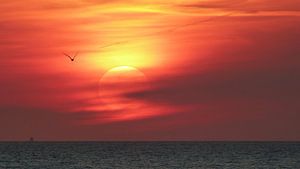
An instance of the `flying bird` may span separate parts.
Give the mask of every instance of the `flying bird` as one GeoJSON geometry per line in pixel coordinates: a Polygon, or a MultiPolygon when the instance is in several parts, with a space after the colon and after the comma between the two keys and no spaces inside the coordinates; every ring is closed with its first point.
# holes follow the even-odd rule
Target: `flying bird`
{"type": "Polygon", "coordinates": [[[71,56],[65,53],[62,53],[66,56],[73,62],[78,54],[78,52],[76,52],[74,56],[71,56]]]}

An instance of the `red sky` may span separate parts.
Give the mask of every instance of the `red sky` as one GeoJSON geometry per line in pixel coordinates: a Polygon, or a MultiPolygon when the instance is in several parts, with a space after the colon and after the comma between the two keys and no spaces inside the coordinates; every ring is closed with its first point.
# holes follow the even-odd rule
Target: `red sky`
{"type": "Polygon", "coordinates": [[[0,140],[26,140],[32,136],[39,140],[300,140],[300,66],[300,2],[296,0],[279,1],[265,0],[169,0],[162,1],[152,0],[64,0],[55,2],[48,0],[25,0],[21,1],[1,0],[0,9],[0,140]],[[78,56],[73,63],[61,53],[65,52],[72,55],[78,51],[78,56]]]}

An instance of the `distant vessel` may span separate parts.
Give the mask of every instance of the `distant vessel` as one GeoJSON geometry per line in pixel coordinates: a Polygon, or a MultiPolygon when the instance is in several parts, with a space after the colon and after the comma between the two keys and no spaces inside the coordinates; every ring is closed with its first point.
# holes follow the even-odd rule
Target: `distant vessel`
{"type": "Polygon", "coordinates": [[[34,142],[34,138],[32,137],[30,137],[29,141],[32,142],[34,142]]]}

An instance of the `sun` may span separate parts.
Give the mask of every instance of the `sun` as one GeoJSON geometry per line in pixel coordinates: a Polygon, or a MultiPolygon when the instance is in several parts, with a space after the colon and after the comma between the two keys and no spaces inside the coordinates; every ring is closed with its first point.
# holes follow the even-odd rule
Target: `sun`
{"type": "Polygon", "coordinates": [[[143,73],[141,71],[136,68],[132,66],[118,66],[116,67],[115,67],[109,70],[108,72],[125,72],[123,71],[127,72],[138,71],[136,72],[143,73]]]}
{"type": "Polygon", "coordinates": [[[138,82],[146,80],[146,76],[143,72],[136,68],[132,66],[118,66],[108,70],[102,77],[100,80],[100,85],[102,85],[118,83],[122,82],[123,83],[138,83],[138,82]]]}
{"type": "Polygon", "coordinates": [[[126,109],[128,105],[133,106],[136,102],[131,99],[126,97],[126,94],[141,90],[147,86],[147,80],[146,76],[143,72],[136,68],[131,66],[119,66],[111,69],[106,72],[102,77],[99,83],[99,86],[98,95],[104,104],[108,105],[114,109],[126,109]]]}

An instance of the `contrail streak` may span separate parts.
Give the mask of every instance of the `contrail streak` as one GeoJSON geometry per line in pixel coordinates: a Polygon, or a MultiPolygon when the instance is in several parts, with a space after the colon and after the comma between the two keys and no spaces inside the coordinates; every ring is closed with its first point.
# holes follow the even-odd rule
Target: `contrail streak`
{"type": "MultiPolygon", "coordinates": [[[[140,36],[133,39],[121,41],[119,41],[102,46],[99,47],[101,48],[105,48],[118,45],[121,44],[125,44],[130,42],[136,39],[138,39],[143,38],[149,36],[154,36],[159,35],[163,33],[173,33],[179,30],[184,28],[193,26],[198,25],[202,23],[210,22],[222,18],[231,16],[237,13],[238,12],[231,12],[224,15],[216,16],[212,17],[202,20],[189,23],[182,25],[175,26],[172,28],[171,28],[164,30],[152,33],[145,34],[143,35],[138,35],[140,36]]],[[[241,0],[243,1],[239,1],[239,3],[235,3],[229,6],[232,7],[237,6],[246,2],[250,0],[241,0]]]]}

